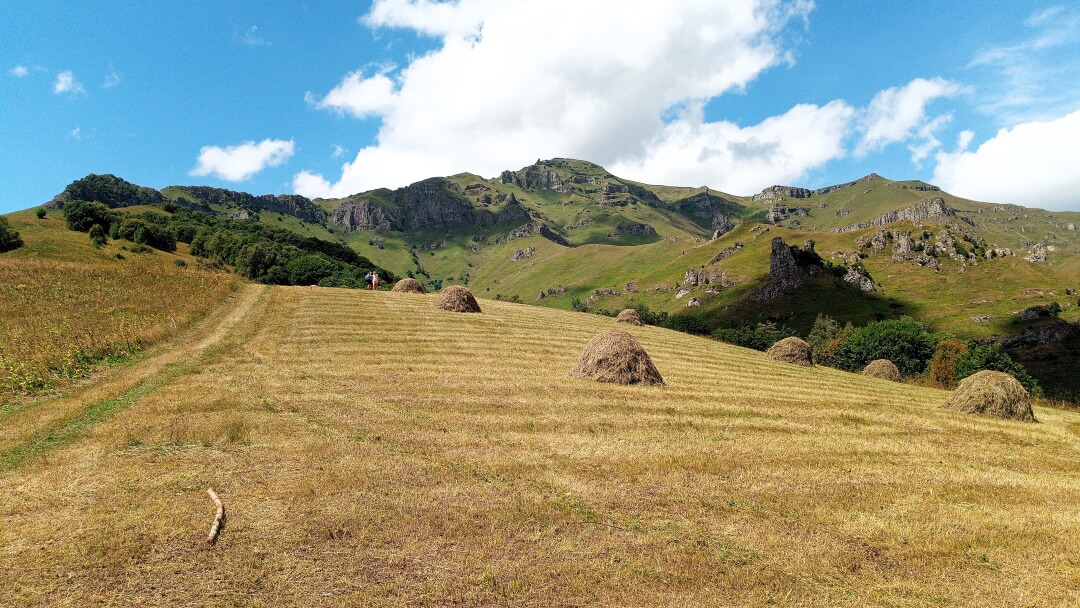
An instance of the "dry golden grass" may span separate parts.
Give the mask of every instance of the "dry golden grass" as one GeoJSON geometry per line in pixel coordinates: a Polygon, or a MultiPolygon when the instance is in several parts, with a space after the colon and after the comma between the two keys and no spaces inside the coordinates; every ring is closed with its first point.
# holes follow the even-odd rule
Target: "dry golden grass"
{"type": "Polygon", "coordinates": [[[126,355],[169,337],[222,302],[237,284],[237,276],[195,270],[191,256],[158,252],[138,254],[120,251],[121,243],[114,242],[101,249],[91,248],[86,234],[65,230],[59,217],[38,220],[26,212],[12,216],[12,224],[25,234],[26,248],[0,255],[0,404],[8,403],[14,396],[37,392],[88,372],[96,362],[126,355]],[[185,259],[190,265],[181,269],[174,264],[176,259],[185,259]],[[125,255],[124,261],[113,257],[116,252],[125,255]],[[54,255],[57,250],[64,250],[64,256],[54,255]]]}
{"type": "MultiPolygon", "coordinates": [[[[0,471],[0,598],[12,606],[226,606],[485,605],[556,606],[1070,606],[1079,600],[1080,412],[1038,408],[1038,426],[963,415],[938,408],[947,393],[821,368],[807,368],[771,361],[764,354],[653,327],[631,327],[669,384],[665,387],[618,386],[564,377],[587,342],[612,322],[607,318],[487,300],[482,315],[450,315],[430,307],[435,296],[310,288],[273,288],[258,302],[246,297],[201,350],[76,437],[0,471]],[[211,485],[224,500],[229,522],[214,550],[203,549],[214,508],[204,492],[211,485]]],[[[0,422],[5,433],[35,422],[14,418],[0,422]]]]}

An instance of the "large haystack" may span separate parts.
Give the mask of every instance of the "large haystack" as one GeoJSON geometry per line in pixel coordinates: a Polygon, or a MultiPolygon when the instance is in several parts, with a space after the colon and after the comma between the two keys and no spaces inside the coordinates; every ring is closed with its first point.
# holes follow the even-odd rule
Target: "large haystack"
{"type": "Polygon", "coordinates": [[[873,361],[865,367],[862,373],[866,376],[896,382],[902,382],[902,377],[896,365],[889,360],[885,359],[878,359],[873,361]]]}
{"type": "Polygon", "coordinates": [[[444,310],[453,312],[476,313],[482,312],[476,300],[470,291],[465,287],[458,285],[452,285],[442,290],[439,295],[435,303],[435,307],[444,310]]]}
{"type": "Polygon", "coordinates": [[[421,284],[413,278],[403,278],[394,285],[391,291],[395,292],[414,293],[418,293],[422,294],[426,292],[421,284]]]}
{"type": "Polygon", "coordinates": [[[1032,422],[1036,421],[1032,410],[1030,396],[1026,389],[1011,375],[997,371],[983,370],[963,379],[943,407],[960,412],[984,415],[998,418],[1032,422]]]}
{"type": "Polygon", "coordinates": [[[588,343],[583,352],[579,361],[569,373],[570,376],[604,382],[623,384],[663,385],[664,381],[648,355],[636,338],[625,330],[613,329],[600,334],[588,343]]]}
{"type": "Polygon", "coordinates": [[[768,349],[767,354],[770,358],[784,362],[808,367],[813,366],[811,348],[807,342],[797,337],[792,336],[781,340],[768,349]]]}
{"type": "Polygon", "coordinates": [[[618,323],[624,323],[637,326],[642,326],[643,324],[637,311],[633,309],[625,309],[617,315],[615,321],[618,323]]]}

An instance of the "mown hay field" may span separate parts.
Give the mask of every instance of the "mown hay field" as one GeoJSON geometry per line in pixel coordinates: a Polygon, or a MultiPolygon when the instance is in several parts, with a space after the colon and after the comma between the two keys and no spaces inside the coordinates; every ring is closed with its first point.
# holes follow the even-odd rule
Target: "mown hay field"
{"type": "Polygon", "coordinates": [[[86,234],[67,230],[58,211],[40,220],[28,211],[9,216],[13,227],[21,232],[26,247],[0,255],[0,405],[18,396],[49,389],[88,372],[97,363],[136,352],[169,337],[220,304],[237,286],[238,278],[224,273],[199,271],[183,245],[177,255],[155,251],[138,254],[122,250],[127,241],[114,241],[101,248],[92,247],[86,234]],[[175,260],[182,260],[186,266],[177,267],[175,260]]]}
{"type": "MultiPolygon", "coordinates": [[[[67,439],[20,460],[18,445],[0,451],[0,597],[13,606],[301,606],[587,606],[1075,606],[1080,588],[1080,412],[1036,407],[1039,424],[1003,421],[942,410],[947,393],[817,367],[807,368],[769,360],[765,354],[662,329],[621,325],[641,342],[668,383],[664,387],[622,386],[566,377],[588,341],[615,324],[610,318],[486,300],[479,315],[434,310],[434,295],[275,286],[258,298],[242,297],[228,330],[218,329],[198,354],[67,439]],[[205,489],[212,486],[224,501],[228,523],[213,550],[203,544],[214,511],[205,489]]],[[[45,401],[0,422],[0,428],[32,437],[49,433],[31,413],[45,401]]]]}

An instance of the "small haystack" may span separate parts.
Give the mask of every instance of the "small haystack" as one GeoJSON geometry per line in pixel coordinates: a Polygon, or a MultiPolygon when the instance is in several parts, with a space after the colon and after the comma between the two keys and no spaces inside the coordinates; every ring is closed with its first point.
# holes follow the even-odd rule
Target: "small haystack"
{"type": "Polygon", "coordinates": [[[476,313],[482,312],[476,300],[470,291],[465,287],[458,285],[452,285],[442,290],[439,295],[435,303],[435,307],[439,309],[453,312],[476,313]]]}
{"type": "Polygon", "coordinates": [[[902,382],[902,377],[897,367],[890,360],[884,359],[878,359],[873,361],[865,367],[862,373],[866,376],[896,382],[902,382]]]}
{"type": "Polygon", "coordinates": [[[394,285],[391,291],[395,292],[414,293],[426,293],[423,287],[418,281],[413,278],[403,278],[394,285]]]}
{"type": "Polygon", "coordinates": [[[811,348],[807,342],[797,337],[792,336],[781,340],[768,349],[767,354],[772,359],[788,363],[810,367],[813,366],[811,348]]]}
{"type": "Polygon", "coordinates": [[[579,361],[569,373],[571,377],[590,379],[596,381],[628,385],[632,384],[663,385],[664,381],[648,355],[636,338],[625,330],[613,329],[602,333],[589,342],[585,348],[579,361]]]}
{"type": "Polygon", "coordinates": [[[963,379],[942,407],[959,412],[984,415],[998,418],[1031,422],[1036,422],[1031,405],[1030,394],[1012,375],[997,371],[983,370],[963,379]]]}
{"type": "Polygon", "coordinates": [[[624,323],[637,326],[642,326],[643,324],[638,313],[635,309],[625,309],[618,314],[615,320],[618,323],[624,323]]]}

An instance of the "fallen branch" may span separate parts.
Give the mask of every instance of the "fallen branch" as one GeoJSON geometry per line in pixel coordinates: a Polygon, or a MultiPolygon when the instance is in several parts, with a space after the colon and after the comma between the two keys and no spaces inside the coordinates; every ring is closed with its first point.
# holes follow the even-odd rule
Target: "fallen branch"
{"type": "Polygon", "coordinates": [[[208,488],[207,492],[210,498],[214,502],[216,509],[215,516],[208,536],[206,540],[208,547],[212,547],[215,543],[222,529],[225,518],[225,511],[221,500],[212,488],[208,488]]]}

